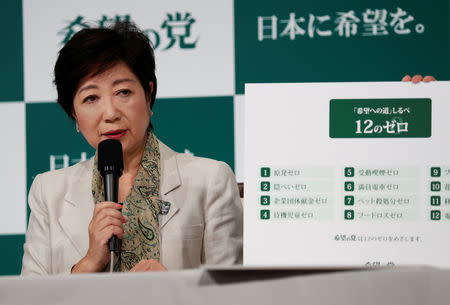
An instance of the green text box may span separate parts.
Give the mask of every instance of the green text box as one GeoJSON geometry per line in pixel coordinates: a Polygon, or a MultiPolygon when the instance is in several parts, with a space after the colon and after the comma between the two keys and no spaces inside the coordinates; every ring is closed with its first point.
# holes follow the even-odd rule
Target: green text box
{"type": "Polygon", "coordinates": [[[330,119],[329,132],[330,138],[426,138],[431,136],[431,99],[427,98],[415,98],[411,99],[334,99],[330,100],[330,119]]]}

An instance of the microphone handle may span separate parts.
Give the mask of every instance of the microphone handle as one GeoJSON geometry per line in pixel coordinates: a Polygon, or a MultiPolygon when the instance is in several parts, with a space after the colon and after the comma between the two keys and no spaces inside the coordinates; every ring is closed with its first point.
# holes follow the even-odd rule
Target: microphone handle
{"type": "MultiPolygon", "coordinates": [[[[119,180],[119,176],[117,175],[113,172],[106,172],[104,178],[105,201],[118,202],[118,193],[119,183],[118,185],[119,180]]],[[[108,244],[108,246],[110,251],[115,251],[116,247],[118,244],[118,238],[115,234],[109,239],[108,244]]]]}
{"type": "Polygon", "coordinates": [[[118,183],[119,179],[118,175],[117,175],[112,172],[106,172],[104,178],[104,185],[105,197],[105,201],[118,202],[118,183]]]}

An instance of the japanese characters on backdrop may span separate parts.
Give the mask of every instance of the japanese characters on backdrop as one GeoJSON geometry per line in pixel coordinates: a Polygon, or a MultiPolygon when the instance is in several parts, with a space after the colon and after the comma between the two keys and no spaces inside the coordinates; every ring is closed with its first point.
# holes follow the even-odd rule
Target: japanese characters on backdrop
{"type": "Polygon", "coordinates": [[[333,15],[327,14],[323,15],[305,14],[298,16],[296,12],[291,12],[286,20],[284,16],[257,16],[257,37],[258,41],[269,40],[276,40],[280,37],[287,37],[291,40],[295,40],[297,36],[303,36],[311,38],[320,37],[329,37],[335,35],[347,38],[359,35],[366,36],[384,36],[392,34],[401,35],[407,35],[415,32],[421,35],[425,30],[425,26],[420,23],[414,23],[415,18],[400,7],[396,11],[390,12],[386,9],[368,9],[360,13],[350,10],[346,12],[337,12],[333,15]]]}
{"type": "MultiPolygon", "coordinates": [[[[171,14],[167,13],[166,18],[162,23],[159,30],[150,28],[146,28],[142,30],[149,36],[155,50],[162,47],[162,50],[166,50],[170,49],[176,45],[181,49],[191,49],[195,48],[198,41],[198,37],[196,38],[191,37],[191,25],[197,21],[189,12],[182,13],[178,12],[171,14]]],[[[95,21],[88,20],[83,16],[79,15],[72,20],[66,20],[67,25],[57,33],[63,37],[60,43],[63,45],[77,32],[83,29],[98,27],[106,27],[118,21],[131,21],[130,15],[117,15],[110,17],[103,15],[95,21]]]]}

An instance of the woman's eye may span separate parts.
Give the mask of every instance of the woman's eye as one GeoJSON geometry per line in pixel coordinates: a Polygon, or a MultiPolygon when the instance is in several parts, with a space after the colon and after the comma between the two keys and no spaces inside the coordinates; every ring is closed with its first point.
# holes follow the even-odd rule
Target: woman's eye
{"type": "Polygon", "coordinates": [[[117,93],[121,96],[126,96],[130,95],[131,91],[132,90],[127,89],[123,89],[121,90],[117,93]]]}
{"type": "Polygon", "coordinates": [[[94,95],[90,95],[88,96],[83,99],[83,103],[87,103],[86,102],[88,103],[93,102],[97,99],[97,96],[94,95]]]}

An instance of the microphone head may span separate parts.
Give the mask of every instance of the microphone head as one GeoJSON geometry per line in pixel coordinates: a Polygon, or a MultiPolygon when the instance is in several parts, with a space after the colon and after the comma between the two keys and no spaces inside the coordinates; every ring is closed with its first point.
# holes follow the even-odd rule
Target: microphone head
{"type": "Polygon", "coordinates": [[[99,143],[97,152],[98,154],[98,169],[101,175],[104,176],[105,172],[109,171],[113,172],[120,177],[122,173],[124,165],[123,164],[123,155],[121,142],[117,140],[113,139],[106,139],[99,143]]]}

